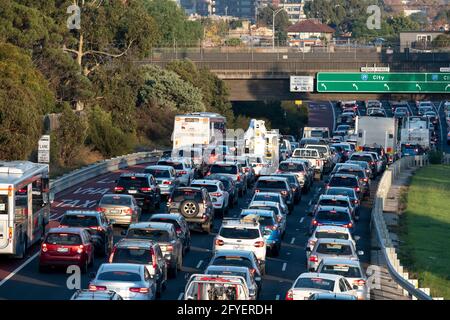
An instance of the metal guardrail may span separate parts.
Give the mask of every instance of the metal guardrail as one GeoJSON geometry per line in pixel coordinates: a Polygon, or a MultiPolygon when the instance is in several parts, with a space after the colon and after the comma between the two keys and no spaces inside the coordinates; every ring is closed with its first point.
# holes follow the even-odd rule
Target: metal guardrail
{"type": "Polygon", "coordinates": [[[404,292],[419,300],[433,300],[430,294],[428,288],[419,288],[418,280],[409,278],[409,274],[405,272],[397,256],[396,250],[391,240],[383,214],[383,208],[390,188],[392,183],[400,174],[404,170],[408,168],[428,165],[428,156],[409,156],[403,158],[396,162],[385,171],[379,183],[372,211],[372,221],[371,225],[375,227],[376,233],[380,247],[385,259],[389,273],[399,286],[403,288],[404,292]]]}
{"type": "Polygon", "coordinates": [[[50,181],[50,190],[53,195],[60,192],[100,175],[138,164],[156,161],[161,155],[163,151],[156,150],[151,152],[141,152],[120,156],[106,160],[101,161],[79,169],[73,171],[50,181]]]}

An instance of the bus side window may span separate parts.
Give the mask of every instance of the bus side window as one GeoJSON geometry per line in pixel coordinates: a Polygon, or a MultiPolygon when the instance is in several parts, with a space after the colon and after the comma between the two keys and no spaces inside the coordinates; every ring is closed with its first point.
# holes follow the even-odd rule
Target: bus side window
{"type": "Polygon", "coordinates": [[[8,196],[6,195],[0,195],[0,215],[7,214],[8,214],[8,196]]]}
{"type": "Polygon", "coordinates": [[[43,194],[42,190],[43,184],[41,179],[37,179],[39,180],[34,181],[32,185],[32,207],[33,213],[35,213],[42,209],[43,205],[44,205],[43,194]]]}
{"type": "Polygon", "coordinates": [[[25,190],[27,190],[27,187],[23,187],[23,189],[16,191],[15,198],[15,208],[14,212],[15,216],[15,220],[17,223],[21,223],[25,221],[27,221],[28,211],[28,196],[25,190]]]}

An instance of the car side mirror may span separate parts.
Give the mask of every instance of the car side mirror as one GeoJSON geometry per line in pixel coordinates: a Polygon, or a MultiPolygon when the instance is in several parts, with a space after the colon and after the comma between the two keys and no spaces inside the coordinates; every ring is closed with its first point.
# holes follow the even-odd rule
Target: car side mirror
{"type": "Polygon", "coordinates": [[[360,236],[355,236],[354,239],[355,241],[359,241],[360,240],[360,236]]]}
{"type": "Polygon", "coordinates": [[[255,281],[258,282],[262,281],[261,280],[261,277],[255,277],[255,281]]]}

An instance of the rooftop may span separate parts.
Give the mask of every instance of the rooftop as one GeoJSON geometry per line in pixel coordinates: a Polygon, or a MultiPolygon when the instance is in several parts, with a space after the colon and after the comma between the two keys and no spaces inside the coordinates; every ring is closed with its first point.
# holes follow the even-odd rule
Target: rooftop
{"type": "Polygon", "coordinates": [[[306,19],[308,20],[303,20],[287,28],[287,32],[306,32],[327,33],[334,33],[335,31],[334,29],[325,24],[320,23],[319,21],[312,19],[306,19]]]}

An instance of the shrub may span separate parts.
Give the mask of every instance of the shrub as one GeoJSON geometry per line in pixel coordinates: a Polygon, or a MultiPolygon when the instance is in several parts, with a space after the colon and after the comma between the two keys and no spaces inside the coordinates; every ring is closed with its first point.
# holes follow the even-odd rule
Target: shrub
{"type": "Polygon", "coordinates": [[[443,157],[442,152],[437,150],[432,150],[434,151],[429,152],[428,157],[429,155],[429,160],[430,164],[441,164],[443,159],[443,157]]]}

